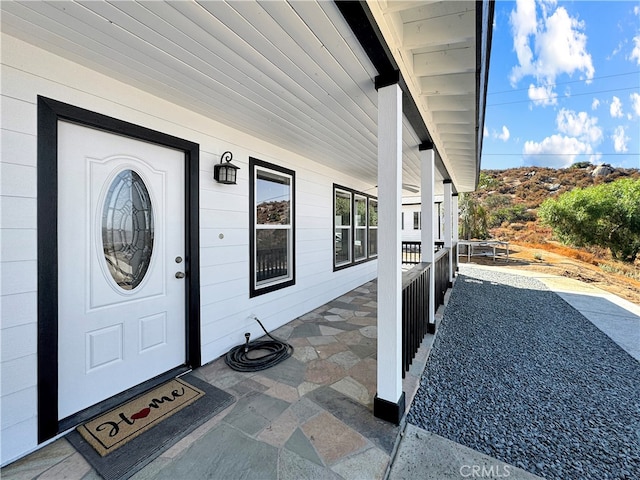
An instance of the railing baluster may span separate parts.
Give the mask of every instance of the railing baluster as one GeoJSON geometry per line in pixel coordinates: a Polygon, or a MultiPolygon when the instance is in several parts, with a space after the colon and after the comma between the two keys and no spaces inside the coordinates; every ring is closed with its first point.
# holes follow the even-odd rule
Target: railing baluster
{"type": "MultiPolygon", "coordinates": [[[[436,258],[433,264],[429,264],[417,262],[417,266],[403,274],[402,307],[402,358],[403,370],[402,374],[404,378],[423,339],[426,334],[434,331],[434,326],[429,324],[429,308],[430,302],[434,302],[435,310],[444,303],[445,294],[448,287],[448,266],[450,250],[436,252],[436,258]],[[430,298],[429,291],[430,275],[434,275],[435,289],[435,298],[430,298]]],[[[409,250],[404,244],[418,243],[420,242],[403,242],[403,259],[403,263],[412,263],[405,260],[414,260],[412,256],[415,250],[409,250]]]]}

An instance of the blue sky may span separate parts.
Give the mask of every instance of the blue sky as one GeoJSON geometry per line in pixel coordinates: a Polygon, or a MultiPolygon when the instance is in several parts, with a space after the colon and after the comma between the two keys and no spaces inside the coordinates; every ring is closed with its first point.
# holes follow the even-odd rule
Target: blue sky
{"type": "Polygon", "coordinates": [[[606,163],[624,168],[640,168],[640,1],[578,1],[518,0],[496,2],[481,169],[499,169],[526,166],[566,167],[578,161],[589,161],[594,164],[606,163]]]}

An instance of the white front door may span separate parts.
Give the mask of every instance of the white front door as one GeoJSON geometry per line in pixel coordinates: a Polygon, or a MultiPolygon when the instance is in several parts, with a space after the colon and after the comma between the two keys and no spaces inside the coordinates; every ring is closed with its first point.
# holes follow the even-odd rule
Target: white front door
{"type": "Polygon", "coordinates": [[[186,359],[185,288],[185,207],[185,152],[75,124],[59,121],[58,126],[58,368],[58,419],[64,418],[185,363],[186,359]]]}

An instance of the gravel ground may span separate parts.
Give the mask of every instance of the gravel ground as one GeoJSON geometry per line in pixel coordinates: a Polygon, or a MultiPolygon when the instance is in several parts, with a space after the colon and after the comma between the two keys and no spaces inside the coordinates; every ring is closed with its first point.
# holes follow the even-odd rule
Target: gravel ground
{"type": "Polygon", "coordinates": [[[454,288],[408,418],[410,423],[548,479],[640,479],[640,364],[619,347],[578,312],[537,280],[510,274],[462,267],[454,288]]]}

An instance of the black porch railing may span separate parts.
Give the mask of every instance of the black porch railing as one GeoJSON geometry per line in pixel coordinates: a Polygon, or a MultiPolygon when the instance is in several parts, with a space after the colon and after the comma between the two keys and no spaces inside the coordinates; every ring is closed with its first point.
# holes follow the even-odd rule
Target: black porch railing
{"type": "Polygon", "coordinates": [[[428,330],[429,294],[429,286],[430,264],[423,263],[418,265],[403,275],[402,306],[402,362],[403,366],[402,373],[402,377],[404,378],[422,341],[428,330]]]}
{"type": "Polygon", "coordinates": [[[450,250],[443,250],[441,255],[436,257],[435,264],[435,287],[436,307],[444,304],[445,293],[449,287],[449,260],[450,250]]]}
{"type": "MultiPolygon", "coordinates": [[[[402,241],[402,264],[412,264],[416,265],[421,263],[421,241],[402,241]]],[[[444,242],[440,241],[434,241],[434,249],[436,252],[440,250],[444,247],[444,242]]]]}
{"type": "Polygon", "coordinates": [[[403,275],[402,306],[402,357],[403,367],[402,374],[403,378],[409,369],[414,357],[427,333],[435,333],[435,323],[429,323],[429,302],[434,301],[435,305],[434,312],[444,301],[444,296],[449,285],[448,266],[450,253],[448,249],[442,249],[436,253],[434,264],[420,263],[403,275]],[[430,275],[435,275],[435,299],[429,298],[429,285],[430,275]]]}

